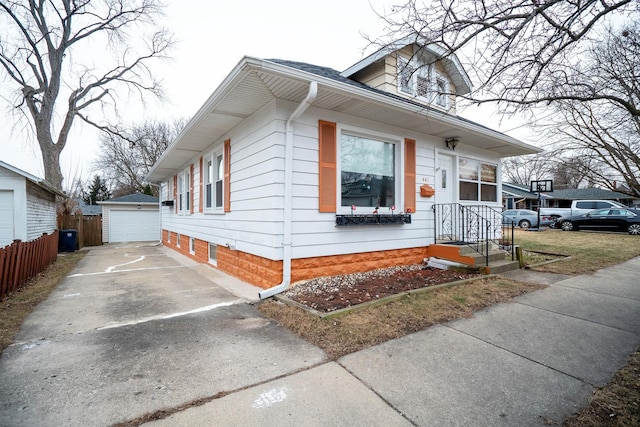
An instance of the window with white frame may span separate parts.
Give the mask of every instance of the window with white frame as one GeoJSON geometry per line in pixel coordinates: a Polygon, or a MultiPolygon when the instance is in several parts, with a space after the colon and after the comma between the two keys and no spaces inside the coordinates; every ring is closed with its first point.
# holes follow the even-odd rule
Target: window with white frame
{"type": "Polygon", "coordinates": [[[410,94],[414,93],[413,86],[414,74],[415,68],[411,65],[409,60],[401,56],[398,56],[397,65],[397,72],[398,86],[400,91],[410,94]]]}
{"type": "Polygon", "coordinates": [[[171,185],[171,180],[166,181],[168,182],[163,182],[162,181],[160,194],[162,195],[162,199],[161,201],[171,200],[172,198],[171,185]]]}
{"type": "Polygon", "coordinates": [[[216,209],[221,209],[223,206],[223,185],[224,169],[223,156],[220,152],[220,154],[216,155],[216,160],[215,164],[216,168],[215,170],[216,174],[215,189],[215,205],[216,209]]]}
{"type": "Polygon", "coordinates": [[[370,207],[368,208],[385,207],[390,208],[395,205],[399,192],[397,188],[398,182],[396,178],[396,160],[399,156],[396,153],[397,144],[391,140],[386,140],[382,138],[365,136],[343,131],[340,137],[340,202],[341,206],[370,207]]]}
{"type": "Polygon", "coordinates": [[[205,195],[205,210],[220,210],[223,206],[223,182],[224,172],[223,153],[216,153],[208,157],[207,157],[204,177],[205,195]]]}
{"type": "Polygon", "coordinates": [[[209,246],[208,253],[208,261],[212,264],[217,265],[217,245],[212,243],[209,243],[208,248],[209,246]]]}
{"type": "Polygon", "coordinates": [[[185,191],[185,210],[187,213],[190,209],[191,197],[191,181],[192,177],[190,176],[190,172],[188,168],[184,173],[185,179],[184,177],[185,191]]]}
{"type": "Polygon", "coordinates": [[[191,237],[189,239],[189,248],[190,254],[194,255],[195,253],[195,238],[191,237]]]}
{"type": "Polygon", "coordinates": [[[213,161],[211,157],[206,158],[206,165],[205,165],[203,181],[204,185],[205,195],[204,206],[206,210],[211,209],[212,207],[212,193],[213,165],[213,161]]]}
{"type": "Polygon", "coordinates": [[[497,165],[466,158],[459,158],[459,196],[460,200],[469,201],[497,202],[497,165]]]}
{"type": "Polygon", "coordinates": [[[191,178],[189,169],[187,169],[182,172],[178,174],[178,201],[179,211],[182,213],[187,213],[190,211],[191,195],[191,187],[190,189],[191,178]]]}
{"type": "Polygon", "coordinates": [[[181,247],[180,243],[181,239],[181,235],[180,233],[176,233],[176,245],[179,249],[180,245],[181,247]]]}
{"type": "Polygon", "coordinates": [[[184,178],[183,173],[179,173],[178,176],[177,182],[178,202],[177,200],[178,206],[178,212],[182,212],[184,208],[184,178]]]}
{"type": "Polygon", "coordinates": [[[448,98],[449,88],[447,80],[443,76],[439,76],[436,78],[435,99],[435,103],[442,107],[448,107],[448,98]]]}

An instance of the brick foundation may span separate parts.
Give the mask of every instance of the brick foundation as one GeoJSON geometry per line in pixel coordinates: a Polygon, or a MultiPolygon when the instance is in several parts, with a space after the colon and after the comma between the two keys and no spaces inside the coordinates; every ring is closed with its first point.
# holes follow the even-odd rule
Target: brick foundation
{"type": "MultiPolygon", "coordinates": [[[[292,260],[292,282],[318,277],[361,272],[400,265],[408,265],[420,263],[428,256],[428,247],[413,248],[308,258],[292,260]]],[[[278,285],[282,280],[283,265],[282,261],[275,261],[247,253],[230,249],[224,246],[217,246],[217,268],[246,282],[265,289],[278,285]]],[[[171,242],[168,241],[168,231],[163,229],[162,236],[163,244],[190,258],[202,263],[208,263],[208,242],[195,239],[195,255],[189,252],[189,236],[181,235],[179,248],[177,244],[177,233],[171,231],[171,242]]]]}

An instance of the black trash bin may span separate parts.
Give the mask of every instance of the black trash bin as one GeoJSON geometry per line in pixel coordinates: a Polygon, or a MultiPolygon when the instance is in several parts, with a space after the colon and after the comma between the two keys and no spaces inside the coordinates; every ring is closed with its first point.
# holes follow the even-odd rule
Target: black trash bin
{"type": "Polygon", "coordinates": [[[76,240],[77,230],[73,229],[66,230],[60,230],[59,235],[59,252],[74,252],[76,249],[76,240]]]}

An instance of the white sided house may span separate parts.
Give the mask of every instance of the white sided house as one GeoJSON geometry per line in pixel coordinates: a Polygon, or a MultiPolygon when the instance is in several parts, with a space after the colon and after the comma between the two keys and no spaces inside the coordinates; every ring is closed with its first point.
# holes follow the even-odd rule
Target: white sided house
{"type": "Polygon", "coordinates": [[[485,206],[492,216],[501,210],[501,157],[536,153],[538,149],[456,115],[456,95],[470,92],[471,83],[455,57],[438,59],[439,51],[433,45],[421,46],[411,42],[402,42],[373,54],[341,73],[330,68],[290,61],[244,57],[220,85],[150,171],[147,179],[161,185],[161,223],[163,243],[201,262],[207,262],[228,273],[263,288],[262,298],[283,290],[293,282],[319,276],[349,273],[396,265],[419,263],[436,252],[436,239],[467,240],[469,232],[458,228],[460,221],[468,225],[481,221],[478,209],[458,220],[459,208],[485,206]]]}
{"type": "Polygon", "coordinates": [[[64,196],[47,181],[30,174],[4,162],[0,161],[0,248],[12,243],[14,240],[31,241],[43,235],[51,233],[57,229],[56,196],[64,196]]]}

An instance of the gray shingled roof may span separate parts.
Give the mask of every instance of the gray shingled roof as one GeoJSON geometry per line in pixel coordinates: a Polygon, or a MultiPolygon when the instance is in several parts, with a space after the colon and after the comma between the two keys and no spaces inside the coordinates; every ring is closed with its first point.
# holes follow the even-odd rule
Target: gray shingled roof
{"type": "Polygon", "coordinates": [[[87,205],[82,199],[78,200],[78,206],[75,208],[81,211],[83,215],[87,216],[100,215],[102,214],[102,206],[98,205],[88,205],[87,205]]]}
{"type": "Polygon", "coordinates": [[[502,185],[502,189],[503,193],[506,193],[525,198],[537,198],[536,193],[530,192],[528,187],[522,185],[503,182],[502,185]]]}
{"type": "Polygon", "coordinates": [[[556,190],[553,192],[549,193],[554,199],[571,200],[610,200],[627,199],[625,200],[634,199],[631,196],[621,193],[599,188],[587,188],[583,189],[570,189],[556,190]]]}
{"type": "Polygon", "coordinates": [[[137,204],[146,203],[158,203],[159,201],[158,197],[148,195],[141,193],[137,193],[115,198],[111,199],[101,202],[101,204],[120,203],[139,203],[137,204]]]}
{"type": "MultiPolygon", "coordinates": [[[[314,74],[363,89],[383,95],[387,97],[420,107],[424,109],[440,113],[443,112],[430,106],[404,97],[393,93],[386,92],[349,78],[342,76],[340,72],[332,68],[294,61],[278,59],[265,59],[267,61],[293,68],[314,74]]],[[[452,115],[460,120],[492,131],[503,135],[503,133],[473,121],[457,115],[452,115]]]]}

